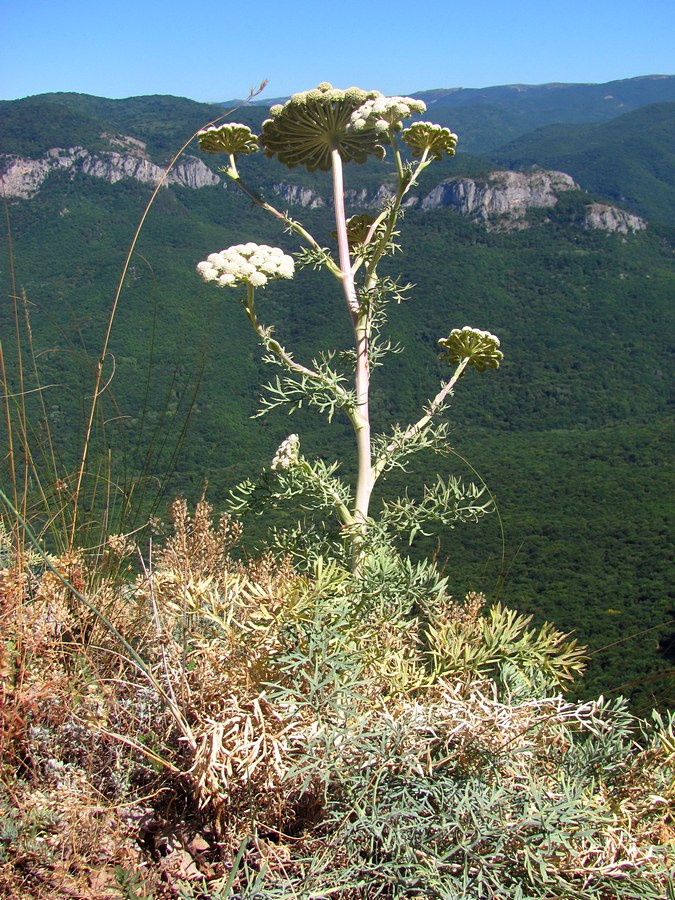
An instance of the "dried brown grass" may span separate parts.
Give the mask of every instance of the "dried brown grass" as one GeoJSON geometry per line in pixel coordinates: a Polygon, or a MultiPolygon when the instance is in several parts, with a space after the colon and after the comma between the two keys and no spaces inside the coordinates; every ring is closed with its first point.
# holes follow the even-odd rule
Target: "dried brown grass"
{"type": "MultiPolygon", "coordinates": [[[[132,580],[119,564],[137,550],[124,535],[111,539],[102,563],[92,570],[82,552],[54,559],[52,567],[0,570],[0,676],[2,775],[0,799],[5,824],[0,832],[0,889],[9,897],[177,897],[181,884],[224,884],[236,857],[252,872],[300,885],[317,858],[328,871],[351,865],[348,850],[333,835],[352,814],[354,804],[373,804],[381,783],[450,778],[505,784],[513,796],[526,798],[533,785],[552,803],[565,801],[565,786],[558,774],[578,737],[602,738],[606,701],[578,704],[554,695],[517,697],[495,681],[499,626],[522,654],[538,640],[575,663],[576,656],[557,634],[530,635],[509,615],[485,614],[483,597],[471,594],[463,604],[450,603],[434,621],[392,616],[349,616],[344,603],[349,577],[334,567],[310,577],[269,555],[245,564],[231,557],[241,528],[225,515],[212,525],[212,509],[203,499],[192,514],[182,500],[172,506],[173,530],[166,542],[146,555],[140,572],[132,580]],[[105,614],[114,634],[77,599],[80,592],[105,614]],[[143,665],[128,654],[120,640],[140,651],[143,665]]],[[[604,840],[579,838],[554,862],[559,872],[578,884],[591,876],[621,879],[656,867],[664,847],[673,848],[675,740],[664,731],[661,739],[634,746],[630,761],[608,776],[598,775],[596,791],[584,801],[604,810],[604,840]]],[[[522,838],[514,833],[512,854],[522,853],[522,838]]]]}

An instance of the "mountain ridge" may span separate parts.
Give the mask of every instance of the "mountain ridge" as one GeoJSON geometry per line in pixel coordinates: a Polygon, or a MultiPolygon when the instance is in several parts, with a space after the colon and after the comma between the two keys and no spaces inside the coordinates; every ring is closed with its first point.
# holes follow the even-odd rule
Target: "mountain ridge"
{"type": "MultiPolygon", "coordinates": [[[[178,186],[196,190],[206,187],[232,187],[198,158],[185,153],[168,172],[152,162],[147,153],[145,144],[129,136],[107,134],[111,146],[128,149],[128,154],[113,150],[91,153],[82,147],[51,148],[46,155],[37,159],[0,155],[0,176],[7,199],[33,200],[53,172],[68,173],[72,179],[78,174],[103,179],[112,185],[127,177],[144,184],[178,186]]],[[[460,214],[481,222],[488,228],[528,227],[527,214],[532,209],[550,208],[556,205],[561,192],[580,189],[570,176],[561,172],[538,169],[530,172],[492,171],[482,178],[457,177],[445,179],[424,193],[412,194],[406,204],[407,209],[415,207],[428,211],[444,206],[452,207],[460,214]]],[[[647,222],[612,205],[593,203],[589,196],[586,214],[581,221],[582,227],[629,233],[646,229],[647,222]]],[[[273,192],[290,205],[314,208],[329,205],[329,200],[307,187],[283,181],[273,184],[273,192]]],[[[394,189],[382,184],[376,189],[349,189],[344,196],[351,208],[376,209],[393,196],[394,189]]]]}
{"type": "MultiPolygon", "coordinates": [[[[460,132],[459,154],[437,171],[442,175],[435,184],[423,184],[425,197],[442,182],[459,176],[476,180],[474,169],[482,169],[482,184],[490,171],[505,169],[530,171],[537,168],[567,173],[596,200],[644,220],[675,225],[675,158],[668,146],[675,143],[675,103],[650,103],[656,93],[675,97],[675,76],[643,76],[599,85],[504,86],[482,89],[437,89],[419,94],[433,100],[432,117],[460,132]],[[542,97],[561,96],[576,98],[586,96],[584,115],[597,118],[597,99],[610,97],[619,104],[645,104],[604,122],[590,121],[572,127],[560,122],[538,126],[542,118],[551,118],[557,108],[548,102],[541,108],[542,97]],[[494,117],[492,99],[502,96],[509,98],[494,117]],[[483,148],[472,166],[470,151],[483,148]],[[461,115],[468,115],[467,132],[461,127],[461,115]],[[470,105],[470,97],[481,101],[470,105]]],[[[148,95],[118,101],[71,93],[56,93],[0,103],[0,152],[5,156],[4,170],[20,165],[9,158],[42,160],[43,170],[54,164],[54,154],[80,147],[100,160],[121,148],[111,146],[110,134],[122,134],[122,140],[141,142],[148,159],[158,168],[166,166],[181,143],[202,126],[224,114],[221,107],[166,95],[148,95]]],[[[220,178],[214,170],[219,162],[202,155],[203,170],[197,172],[199,157],[188,151],[194,184],[208,183],[207,166],[214,173],[213,182],[220,178]]],[[[266,113],[264,105],[248,105],[237,110],[237,117],[257,131],[266,113]]],[[[160,179],[156,169],[151,178],[142,165],[127,164],[130,171],[142,173],[146,180],[160,179]]],[[[247,165],[264,178],[264,165],[247,159],[247,165]]],[[[370,169],[367,165],[356,179],[367,180],[370,169]]],[[[307,189],[300,172],[297,191],[307,189]]],[[[381,184],[364,187],[373,194],[381,184]]],[[[566,116],[584,118],[581,114],[567,112],[566,116]]],[[[269,187],[283,179],[279,174],[269,187]]],[[[104,171],[107,164],[96,163],[104,171]]]]}
{"type": "Polygon", "coordinates": [[[535,130],[503,146],[489,156],[495,163],[516,167],[536,164],[545,167],[559,167],[570,173],[587,190],[601,194],[613,201],[629,207],[638,214],[645,214],[649,208],[649,218],[675,222],[675,101],[644,106],[602,123],[587,123],[571,129],[562,124],[551,124],[535,130]]]}
{"type": "MultiPolygon", "coordinates": [[[[667,74],[649,74],[620,79],[615,79],[608,82],[554,82],[532,83],[511,83],[500,85],[493,85],[477,88],[468,88],[461,86],[446,88],[428,88],[405,92],[406,95],[432,102],[449,98],[462,102],[478,96],[489,97],[505,91],[516,91],[520,93],[549,92],[561,89],[590,88],[629,85],[638,82],[668,82],[675,79],[675,75],[667,74]]],[[[286,101],[290,95],[271,98],[260,98],[249,101],[252,106],[268,106],[286,101]]],[[[241,99],[232,99],[219,102],[221,106],[246,103],[241,99]]],[[[654,93],[663,93],[655,89],[654,93]]]]}
{"type": "MultiPolygon", "coordinates": [[[[412,92],[411,96],[425,100],[434,111],[434,119],[442,125],[451,124],[454,130],[462,133],[463,145],[467,152],[494,149],[525,132],[555,122],[588,122],[605,120],[629,110],[658,102],[675,101],[675,75],[645,75],[606,83],[553,83],[546,85],[506,85],[483,88],[440,88],[412,92]],[[551,106],[551,97],[561,102],[551,106]]],[[[215,104],[162,94],[144,95],[122,99],[112,99],[71,92],[52,92],[9,101],[0,101],[0,131],[6,146],[14,124],[8,116],[9,109],[35,109],[42,105],[59,107],[82,126],[88,117],[106,115],[123,130],[133,124],[143,127],[169,110],[174,118],[181,118],[185,123],[184,135],[216,118],[232,107],[245,109],[255,120],[260,121],[266,110],[277,99],[257,100],[247,104],[239,99],[215,104]]]]}
{"type": "MultiPolygon", "coordinates": [[[[481,89],[439,89],[419,93],[432,103],[430,111],[440,124],[449,124],[461,133],[458,155],[438,170],[442,176],[433,184],[426,182],[420,189],[420,201],[430,206],[452,196],[449,188],[444,194],[439,185],[462,177],[485,186],[489,173],[506,168],[531,172],[537,169],[567,173],[594,201],[625,211],[624,226],[629,214],[641,220],[675,224],[675,158],[668,146],[675,143],[675,103],[648,103],[656,96],[675,96],[675,76],[644,76],[600,85],[561,84],[525,86],[510,85],[481,89]],[[551,116],[579,95],[586,98],[581,108],[597,119],[598,98],[605,116],[607,98],[622,106],[644,104],[618,117],[571,126],[559,122],[536,127],[504,144],[504,138],[551,116]],[[459,112],[481,122],[477,132],[454,123],[459,112]],[[481,144],[488,150],[473,163],[467,150],[481,144]],[[507,97],[495,122],[492,116],[492,100],[507,97]],[[569,98],[552,105],[546,98],[569,98]],[[475,177],[482,165],[482,177],[475,177]]],[[[104,177],[118,177],[115,171],[157,184],[162,170],[187,136],[224,113],[219,106],[161,94],[114,100],[70,93],[56,93],[0,103],[0,153],[4,154],[5,189],[9,195],[28,196],[30,185],[16,186],[20,181],[37,183],[44,173],[58,167],[85,168],[104,177]],[[126,151],[128,156],[145,155],[147,165],[109,155],[126,151]]],[[[188,151],[169,181],[197,186],[220,183],[216,160],[188,151]]],[[[263,103],[238,108],[236,116],[257,131],[266,113],[263,103]]],[[[357,193],[370,197],[382,192],[382,182],[370,183],[367,166],[357,174],[357,193]]],[[[301,172],[293,177],[294,202],[309,190],[301,172]]],[[[248,159],[246,164],[264,178],[264,165],[248,159]]],[[[284,180],[281,175],[273,177],[269,190],[284,180]]],[[[597,225],[604,220],[596,215],[592,220],[597,225]]],[[[477,189],[467,182],[469,193],[477,189]]],[[[455,197],[457,209],[464,208],[455,197]]]]}

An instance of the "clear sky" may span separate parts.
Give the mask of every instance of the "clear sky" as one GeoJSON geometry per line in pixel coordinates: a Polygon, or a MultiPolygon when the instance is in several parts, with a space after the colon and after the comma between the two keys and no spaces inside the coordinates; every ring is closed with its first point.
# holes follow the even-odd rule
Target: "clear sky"
{"type": "Polygon", "coordinates": [[[42,92],[73,91],[113,98],[150,94],[170,94],[208,102],[244,97],[251,86],[269,78],[265,98],[284,96],[326,80],[341,88],[354,84],[394,94],[444,87],[479,87],[512,83],[600,82],[651,74],[675,74],[675,2],[671,0],[514,0],[464,0],[341,0],[337,2],[298,0],[261,0],[238,2],[159,0],[0,0],[3,37],[0,58],[0,99],[14,99],[42,92]]]}

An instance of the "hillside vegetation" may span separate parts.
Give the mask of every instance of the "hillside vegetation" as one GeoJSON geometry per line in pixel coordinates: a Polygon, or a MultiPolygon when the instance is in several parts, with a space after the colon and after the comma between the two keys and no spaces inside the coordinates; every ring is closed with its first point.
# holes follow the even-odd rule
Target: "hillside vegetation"
{"type": "MultiPolygon", "coordinates": [[[[420,249],[409,256],[407,274],[423,299],[416,307],[403,305],[392,311],[392,333],[409,352],[391,361],[389,381],[374,376],[382,424],[409,416],[416,398],[433,396],[438,376],[434,335],[447,324],[490,323],[510,349],[496,392],[470,383],[453,404],[453,444],[481,471],[505,509],[507,579],[529,580],[526,600],[537,615],[563,622],[596,650],[613,641],[620,626],[626,638],[651,626],[658,629],[630,642],[628,658],[617,656],[615,669],[600,657],[591,667],[593,689],[621,689],[641,698],[672,696],[672,680],[655,684],[644,676],[664,670],[673,599],[667,548],[672,535],[664,500],[669,491],[671,442],[669,429],[673,272],[671,247],[655,234],[624,236],[583,232],[573,226],[575,197],[559,202],[556,218],[519,233],[490,233],[446,210],[407,213],[404,247],[420,249]],[[587,550],[586,528],[595,530],[596,495],[606,496],[608,482],[627,487],[641,483],[636,568],[616,586],[613,602],[605,601],[609,573],[614,573],[622,549],[598,522],[594,544],[605,549],[599,565],[572,579],[550,578],[550,569],[581,569],[587,550]],[[568,503],[555,517],[569,516],[570,526],[536,565],[526,548],[550,527],[551,500],[562,489],[568,503]],[[561,483],[560,457],[577,451],[568,477],[585,481],[585,492],[570,491],[567,478],[561,483]],[[596,618],[595,609],[622,609],[621,616],[596,618]],[[645,454],[658,434],[661,448],[645,454]],[[513,454],[521,467],[515,481],[513,454]]],[[[117,315],[111,346],[116,363],[107,416],[116,420],[114,445],[125,452],[116,477],[145,470],[148,499],[158,495],[154,476],[168,468],[178,439],[182,442],[173,477],[161,479],[161,496],[198,496],[206,479],[214,503],[270,456],[287,428],[283,415],[251,423],[260,373],[252,340],[232,303],[206,294],[190,274],[195,261],[211,247],[258,237],[290,247],[272,224],[258,221],[244,199],[216,189],[162,191],[143,232],[117,315]],[[190,410],[190,422],[184,436],[181,423],[190,410]]],[[[42,352],[50,423],[66,465],[74,465],[79,449],[82,402],[92,378],[87,360],[95,358],[127,244],[129,224],[139,217],[148,190],[133,184],[115,185],[55,179],[35,201],[12,207],[16,276],[29,297],[35,342],[42,352]]],[[[265,303],[284,337],[305,357],[325,346],[325,310],[339,308],[308,271],[297,280],[292,301],[283,285],[265,303]]],[[[476,571],[493,559],[480,586],[491,589],[503,567],[498,534],[471,537],[476,571]]],[[[331,454],[313,416],[300,413],[296,427],[311,450],[331,454]]],[[[465,536],[454,530],[443,541],[451,560],[465,536]]],[[[330,214],[319,210],[311,218],[329,239],[330,214]]],[[[246,526],[254,545],[262,536],[257,519],[246,526]]],[[[12,333],[6,307],[3,332],[12,333]]],[[[634,530],[634,518],[618,528],[634,530]]]]}
{"type": "MultiPolygon", "coordinates": [[[[217,186],[160,188],[127,257],[153,186],[56,167],[29,197],[9,199],[0,265],[6,299],[0,308],[4,416],[0,548],[1,697],[0,884],[9,897],[343,898],[408,897],[654,898],[673,894],[675,600],[672,584],[672,403],[673,261],[668,103],[652,103],[672,78],[621,83],[621,100],[642,107],[606,123],[544,127],[550,98],[579,96],[579,116],[601,121],[600,86],[551,86],[516,93],[496,88],[465,109],[483,123],[482,155],[452,158],[455,138],[447,130],[409,129],[408,156],[401,155],[396,122],[386,130],[384,163],[367,125],[363,166],[344,165],[353,197],[370,198],[384,183],[398,190],[379,211],[354,204],[345,214],[327,171],[311,172],[316,144],[303,138],[304,169],[268,123],[262,130],[268,156],[239,149],[213,158],[194,144],[186,151],[223,177],[217,186]],[[421,167],[420,191],[454,175],[489,173],[496,138],[532,132],[499,152],[500,164],[546,164],[547,130],[562,127],[588,140],[569,151],[578,182],[547,206],[485,223],[444,208],[406,206],[408,165],[421,167]],[[644,181],[646,231],[590,229],[587,206],[631,196],[644,181]],[[232,246],[247,259],[284,258],[285,273],[268,286],[269,268],[230,270],[230,258],[212,253],[232,246]],[[311,186],[324,204],[282,206],[280,191],[311,186]],[[630,166],[638,129],[650,134],[652,161],[630,166]],[[363,409],[371,409],[373,468],[364,469],[363,409]],[[351,260],[360,279],[349,294],[351,260]]],[[[113,147],[165,164],[193,131],[222,114],[219,108],[163,96],[118,101],[60,93],[0,105],[4,155],[38,161],[55,146],[108,154],[113,147]]],[[[306,101],[332,113],[357,100],[325,86],[306,101]]],[[[236,117],[259,132],[266,109],[239,110],[236,117]]],[[[347,130],[325,169],[352,153],[347,130]]],[[[242,134],[225,126],[209,138],[234,146],[242,134]]],[[[457,96],[436,91],[430,117],[457,96]]]]}
{"type": "Polygon", "coordinates": [[[675,103],[661,103],[635,110],[603,124],[570,126],[549,125],[497,150],[493,157],[500,165],[517,166],[537,165],[560,169],[569,173],[587,190],[604,196],[648,218],[654,223],[672,224],[675,219],[675,188],[673,181],[675,162],[675,103]]]}

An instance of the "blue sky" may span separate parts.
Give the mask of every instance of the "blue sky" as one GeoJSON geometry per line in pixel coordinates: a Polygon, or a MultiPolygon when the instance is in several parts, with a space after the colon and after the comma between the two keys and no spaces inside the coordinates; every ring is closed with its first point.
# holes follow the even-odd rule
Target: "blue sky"
{"type": "Polygon", "coordinates": [[[2,0],[3,48],[0,58],[0,99],[12,99],[51,91],[74,91],[113,98],[162,93],[212,102],[245,96],[251,86],[269,78],[266,98],[283,96],[327,80],[342,88],[354,84],[395,94],[442,87],[480,87],[508,83],[599,82],[650,74],[675,74],[675,2],[671,0],[569,0],[565,3],[527,0],[451,3],[446,0],[343,0],[339,3],[274,0],[238,3],[202,0],[198,3],[173,0],[116,0],[115,4],[76,0],[2,0]]]}

